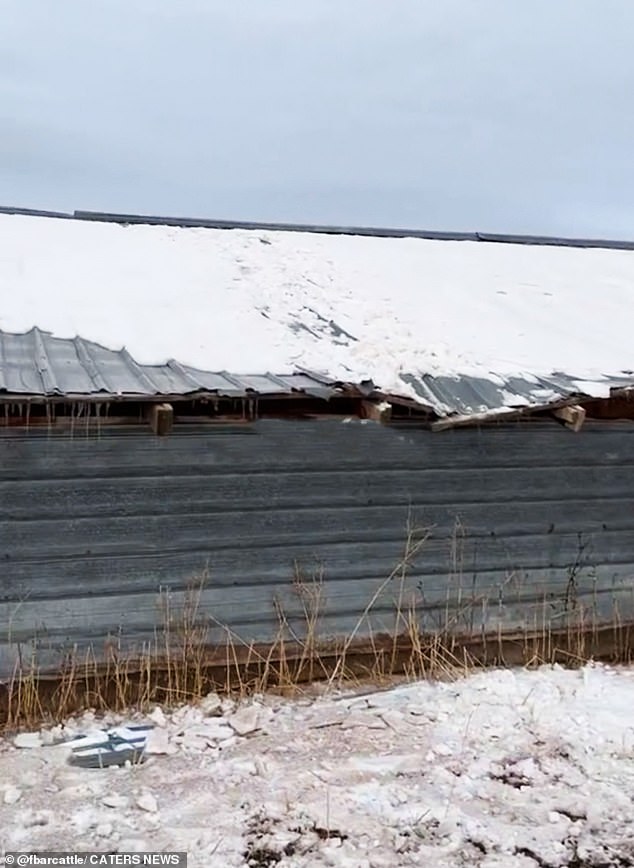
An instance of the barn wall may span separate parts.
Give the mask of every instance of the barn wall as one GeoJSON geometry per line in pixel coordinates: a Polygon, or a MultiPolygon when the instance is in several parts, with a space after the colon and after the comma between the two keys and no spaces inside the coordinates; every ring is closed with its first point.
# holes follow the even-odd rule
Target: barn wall
{"type": "Polygon", "coordinates": [[[211,617],[211,640],[224,641],[223,624],[244,641],[268,641],[278,632],[280,605],[293,629],[302,632],[304,610],[319,597],[320,631],[325,638],[353,631],[365,606],[381,587],[371,615],[372,631],[394,630],[396,599],[412,605],[426,630],[449,626],[458,633],[517,629],[547,622],[557,628],[582,606],[592,619],[604,622],[634,614],[634,424],[591,422],[577,435],[552,422],[440,433],[387,428],[371,423],[265,421],[250,427],[181,429],[162,439],[143,429],[103,428],[98,436],[12,429],[0,430],[0,678],[35,652],[42,667],[56,666],[63,651],[93,647],[98,655],[111,640],[136,648],[153,639],[169,611],[177,619],[180,606],[189,607],[187,589],[203,575],[198,614],[211,617]],[[417,539],[427,536],[404,580],[400,573],[382,587],[403,556],[408,525],[417,539]]]}

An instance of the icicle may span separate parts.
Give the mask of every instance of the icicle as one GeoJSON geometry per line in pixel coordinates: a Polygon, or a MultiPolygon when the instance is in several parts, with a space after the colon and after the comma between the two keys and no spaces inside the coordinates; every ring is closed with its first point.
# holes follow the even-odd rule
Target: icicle
{"type": "Polygon", "coordinates": [[[101,403],[96,403],[95,406],[96,430],[97,438],[99,439],[101,435],[101,403]]]}

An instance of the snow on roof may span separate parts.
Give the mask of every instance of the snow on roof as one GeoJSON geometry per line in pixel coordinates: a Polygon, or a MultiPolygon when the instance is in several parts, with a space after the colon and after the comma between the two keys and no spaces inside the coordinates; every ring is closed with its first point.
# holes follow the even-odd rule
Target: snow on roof
{"type": "Polygon", "coordinates": [[[328,381],[357,383],[370,380],[384,393],[408,397],[434,407],[438,413],[475,412],[512,406],[543,404],[567,394],[608,395],[610,387],[634,383],[634,357],[628,313],[634,299],[634,251],[342,235],[265,230],[186,228],[0,214],[0,330],[23,333],[35,326],[62,338],[80,337],[113,349],[124,347],[140,364],[159,365],[170,359],[203,371],[230,370],[237,373],[313,371],[328,381]]]}

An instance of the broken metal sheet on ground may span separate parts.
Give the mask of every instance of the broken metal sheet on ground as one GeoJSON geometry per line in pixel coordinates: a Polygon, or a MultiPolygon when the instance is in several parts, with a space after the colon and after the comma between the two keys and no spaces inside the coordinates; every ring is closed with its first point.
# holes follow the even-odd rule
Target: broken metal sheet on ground
{"type": "Polygon", "coordinates": [[[155,728],[150,725],[134,725],[130,724],[109,729],[99,730],[76,736],[64,743],[72,749],[69,758],[69,764],[86,768],[102,768],[125,765],[127,763],[136,764],[144,761],[147,741],[149,733],[155,728]]]}

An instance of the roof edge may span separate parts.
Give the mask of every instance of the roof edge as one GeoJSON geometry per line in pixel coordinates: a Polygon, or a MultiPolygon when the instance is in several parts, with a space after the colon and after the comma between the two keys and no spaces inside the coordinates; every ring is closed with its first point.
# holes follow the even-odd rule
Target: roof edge
{"type": "Polygon", "coordinates": [[[186,228],[232,229],[286,232],[390,238],[411,238],[444,241],[466,241],[488,243],[577,248],[592,248],[622,250],[634,250],[634,240],[583,238],[507,233],[442,231],[391,227],[378,227],[347,225],[329,225],[257,221],[248,221],[178,217],[78,210],[66,212],[8,206],[0,206],[0,214],[10,215],[46,217],[60,219],[133,225],[150,225],[186,228]]]}

